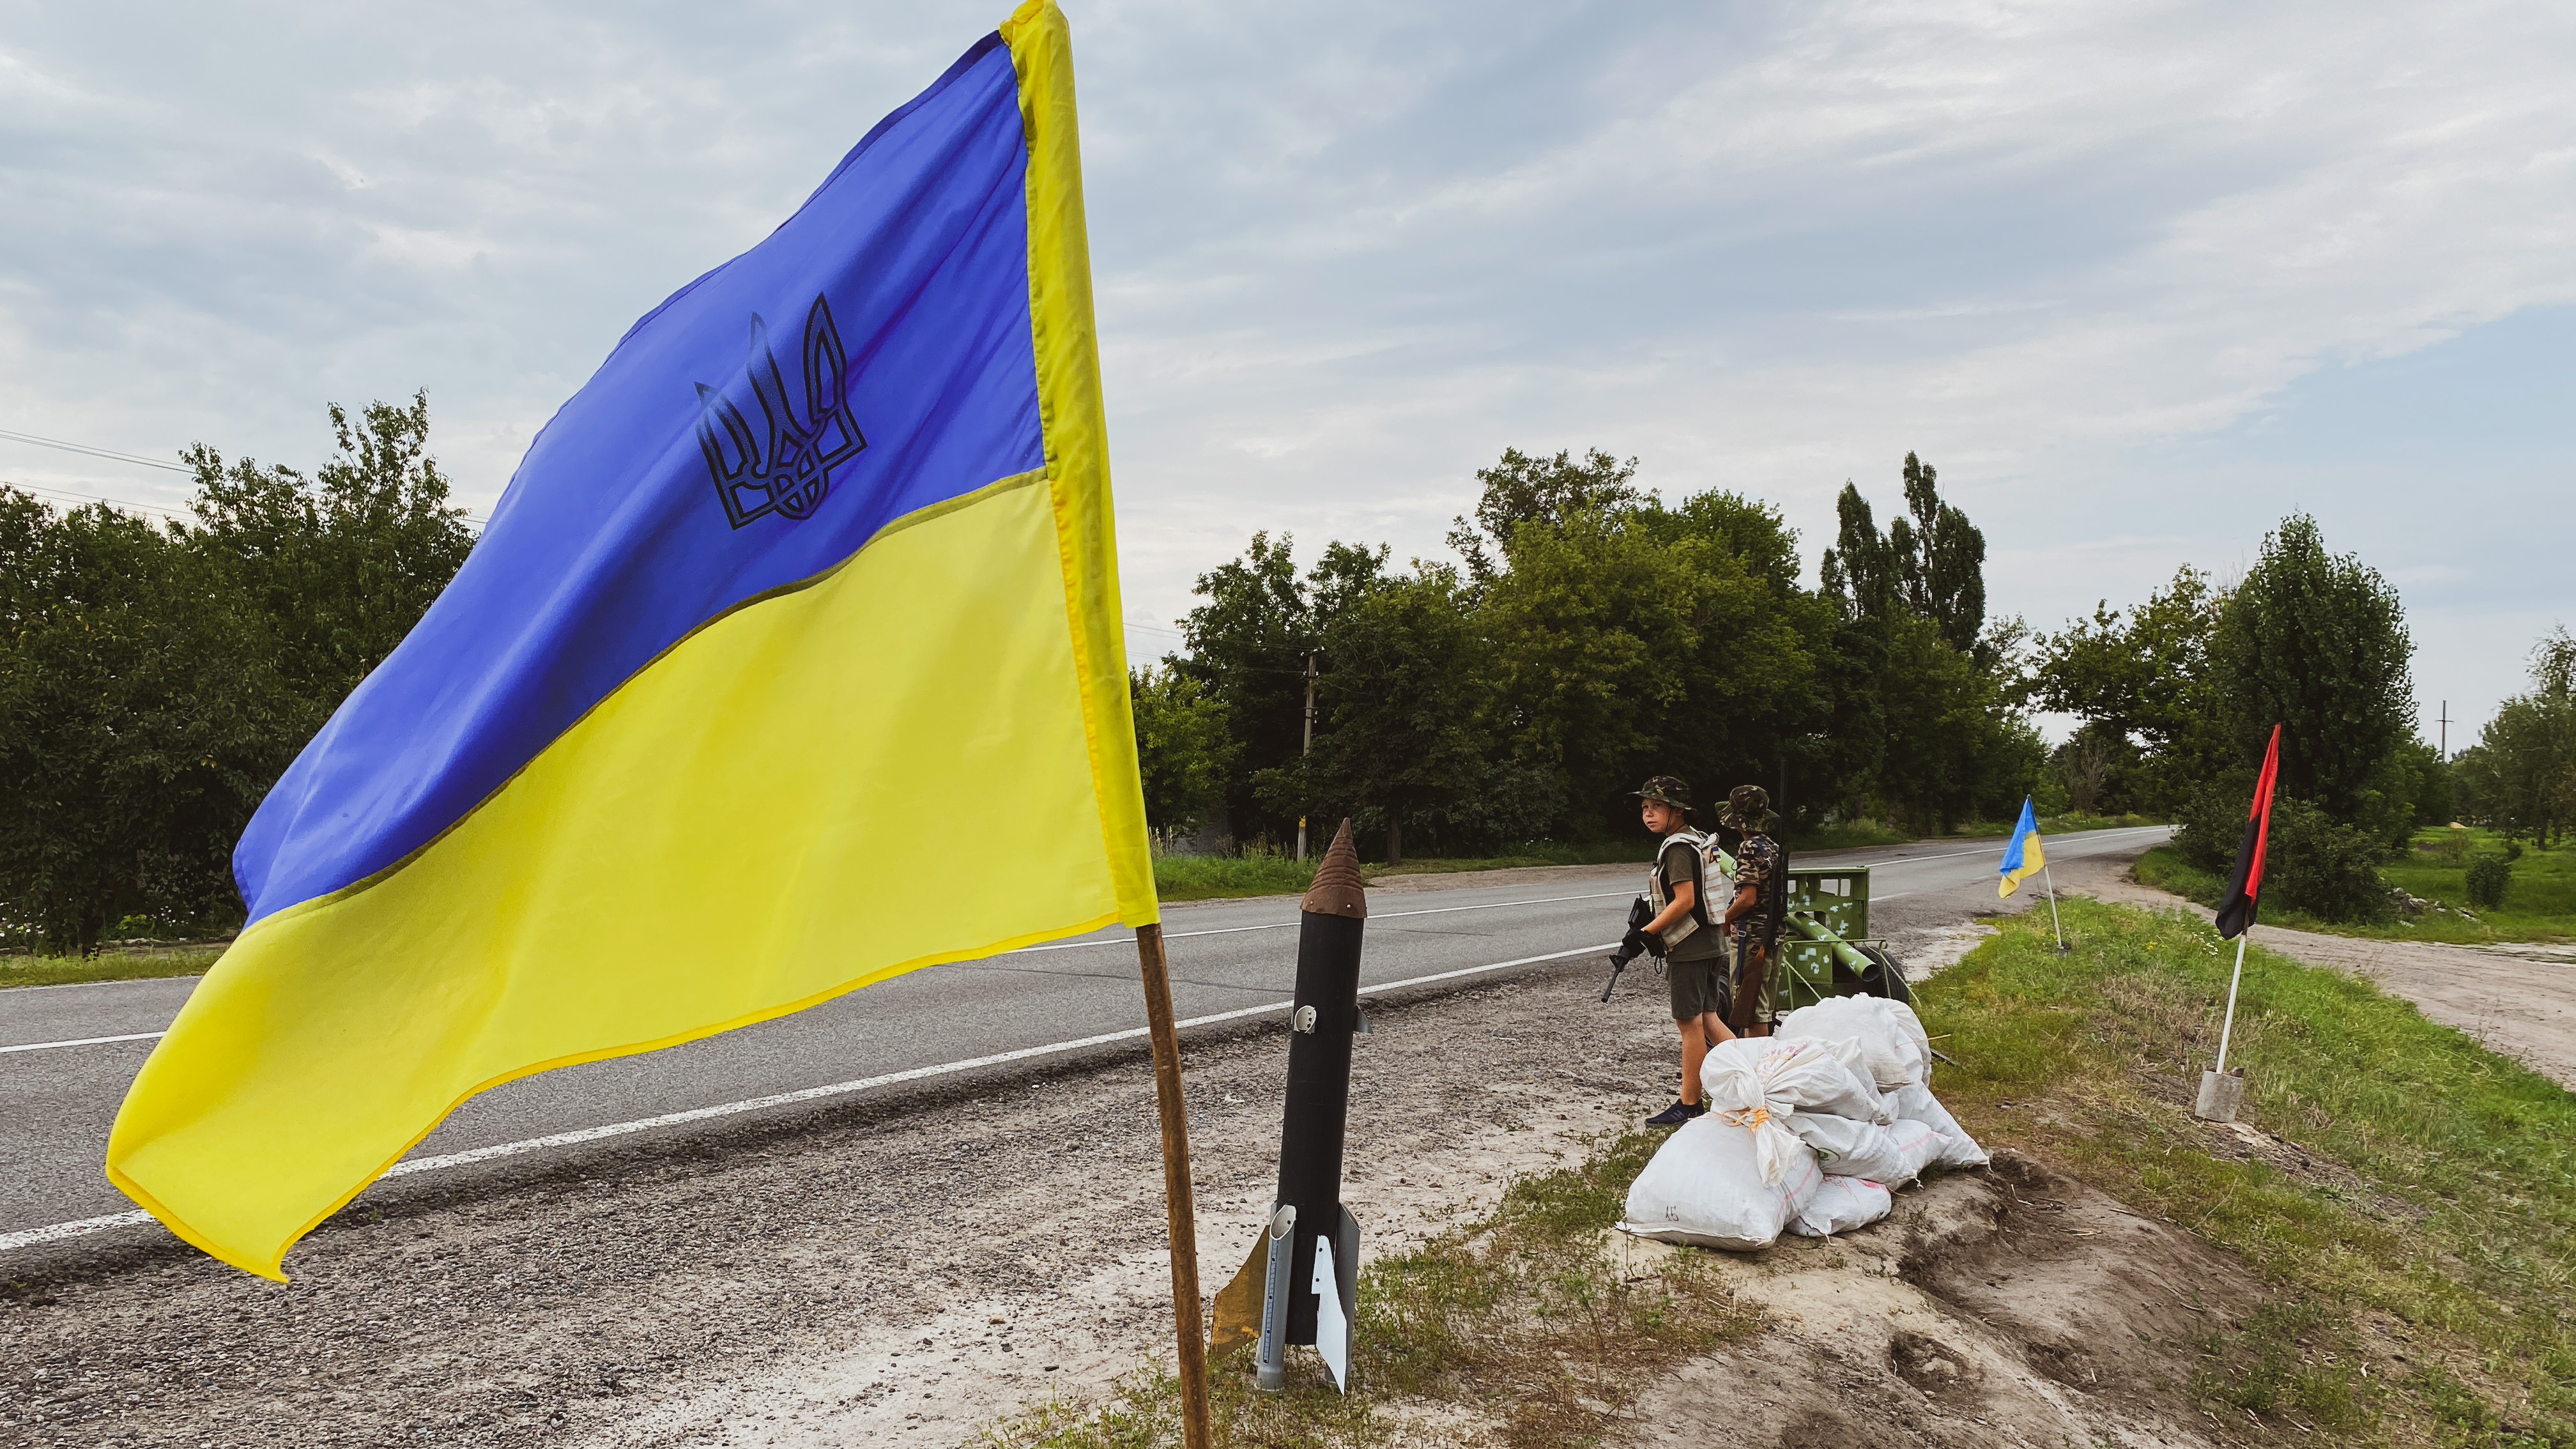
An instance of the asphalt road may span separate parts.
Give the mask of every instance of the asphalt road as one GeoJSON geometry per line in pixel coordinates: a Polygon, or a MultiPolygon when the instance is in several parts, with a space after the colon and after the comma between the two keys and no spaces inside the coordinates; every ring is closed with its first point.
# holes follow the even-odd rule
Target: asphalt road
{"type": "MultiPolygon", "coordinates": [[[[436,1158],[1130,1030],[1142,1023],[1131,937],[1114,931],[974,962],[927,968],[795,1015],[660,1052],[566,1068],[505,1086],[467,1103],[416,1148],[413,1159],[436,1158]]],[[[132,1207],[100,1174],[107,1131],[126,1085],[195,983],[176,979],[0,991],[0,1237],[123,1212],[132,1207]]],[[[1598,973],[1597,946],[1616,938],[1642,866],[1417,880],[1433,889],[1373,889],[1363,989],[1517,960],[1525,971],[1598,973]]],[[[1177,1013],[1186,1020],[1283,1002],[1293,988],[1296,909],[1293,897],[1170,905],[1165,915],[1177,1013]]],[[[1992,882],[2003,842],[1942,842],[1799,857],[1795,864],[1870,864],[1874,928],[1904,959],[1910,943],[1983,912],[2027,908],[2034,891],[1998,903],[1992,882]]],[[[2133,854],[2164,838],[2164,827],[2068,835],[2047,842],[2052,859],[2133,854]]]]}

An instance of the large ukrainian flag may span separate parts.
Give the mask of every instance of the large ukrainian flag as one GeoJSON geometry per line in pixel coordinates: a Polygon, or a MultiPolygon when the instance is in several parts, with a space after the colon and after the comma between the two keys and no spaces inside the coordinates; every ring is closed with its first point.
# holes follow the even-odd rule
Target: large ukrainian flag
{"type": "Polygon", "coordinates": [[[648,313],[538,437],[467,563],[412,634],[348,699],[265,800],[235,855],[251,923],[196,991],[129,1091],[110,1140],[108,1176],[185,1239],[240,1268],[280,1278],[282,1254],[477,1091],[556,1066],[661,1047],[784,1014],[910,969],[1157,915],[1130,726],[1066,24],[1052,2],[1031,0],[917,98],[882,121],[775,234],[648,313]],[[1025,824],[1006,890],[963,868],[996,809],[1025,824]]]}

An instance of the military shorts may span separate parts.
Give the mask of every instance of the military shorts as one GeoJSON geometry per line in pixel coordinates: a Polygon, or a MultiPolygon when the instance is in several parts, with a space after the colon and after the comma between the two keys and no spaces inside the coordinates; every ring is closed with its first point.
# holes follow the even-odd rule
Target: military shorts
{"type": "MultiPolygon", "coordinates": [[[[1710,956],[1696,961],[1668,961],[1667,976],[1674,1021],[1688,1021],[1709,1012],[1731,1019],[1735,965],[1731,956],[1710,956]]],[[[1765,976],[1762,991],[1755,1004],[1753,1021],[1769,1023],[1777,1021],[1778,975],[1776,969],[1765,976]]],[[[1761,959],[1758,953],[1752,958],[1755,963],[1761,959]]]]}
{"type": "Polygon", "coordinates": [[[1667,977],[1673,1017],[1677,1022],[1691,1020],[1705,1013],[1726,1014],[1730,1002],[1729,979],[1731,964],[1725,957],[1713,955],[1695,960],[1670,960],[1667,964],[1667,977]]]}

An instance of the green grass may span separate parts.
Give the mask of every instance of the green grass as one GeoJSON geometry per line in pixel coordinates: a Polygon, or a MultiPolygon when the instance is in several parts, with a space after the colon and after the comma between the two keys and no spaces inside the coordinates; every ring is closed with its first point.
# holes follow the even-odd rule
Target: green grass
{"type": "MultiPolygon", "coordinates": [[[[1255,1388],[1248,1347],[1210,1368],[1212,1415],[1218,1444],[1276,1449],[1374,1449],[1400,1441],[1439,1442],[1452,1436],[1407,1423],[1407,1407],[1454,1403],[1495,1424],[1499,1443],[1523,1449],[1602,1443],[1668,1365],[1756,1331],[1759,1316],[1721,1287],[1709,1255],[1673,1252],[1643,1273],[1614,1259],[1606,1242],[1633,1179],[1665,1134],[1634,1132],[1600,1143],[1576,1166],[1516,1179],[1492,1214],[1399,1255],[1376,1259],[1361,1273],[1349,1395],[1335,1392],[1310,1350],[1291,1353],[1287,1391],[1271,1396],[1255,1388]]],[[[1150,1366],[1122,1381],[1103,1405],[1054,1402],[984,1431],[985,1449],[1164,1449],[1181,1444],[1178,1381],[1150,1366]]]]}
{"type": "MultiPolygon", "coordinates": [[[[2264,924],[2364,938],[2432,941],[2474,945],[2505,941],[2552,943],[2576,941],[2576,849],[2564,848],[2543,852],[2527,847],[2512,867],[2512,883],[2502,908],[2470,908],[2475,920],[2457,913],[2467,904],[2463,876],[2470,855],[2501,852],[2503,840],[2489,831],[2434,828],[2419,831],[2406,855],[2380,869],[2381,878],[2418,896],[2451,907],[2380,924],[2344,924],[2323,921],[2303,912],[2265,906],[2260,918],[2264,924]]],[[[2224,895],[2226,879],[2187,864],[2176,847],[2163,846],[2147,852],[2135,866],[2139,880],[2214,908],[2224,895]]]]}
{"type": "MultiPolygon", "coordinates": [[[[1157,890],[1162,901],[1174,901],[1300,894],[1312,883],[1313,860],[1302,864],[1283,854],[1250,853],[1239,857],[1167,855],[1155,859],[1157,890]]],[[[1642,832],[1632,839],[1582,844],[1525,841],[1493,856],[1460,858],[1409,858],[1397,867],[1374,862],[1363,866],[1364,876],[1458,873],[1532,867],[1607,864],[1645,864],[1652,860],[1654,840],[1642,832]]],[[[1916,837],[1865,820],[1829,826],[1787,839],[1786,846],[1793,854],[1913,843],[1916,837]]],[[[2107,828],[2120,822],[2110,821],[2101,826],[2076,826],[2071,828],[2107,828]]]]}
{"type": "MultiPolygon", "coordinates": [[[[1158,895],[1166,901],[1300,894],[1312,883],[1315,860],[1300,863],[1287,855],[1251,853],[1238,857],[1164,855],[1154,860],[1158,895]]],[[[1652,857],[1653,838],[1641,835],[1635,840],[1586,845],[1563,845],[1551,842],[1524,843],[1496,856],[1469,858],[1409,858],[1400,865],[1363,864],[1363,877],[1484,871],[1513,868],[1614,863],[1646,864],[1652,857]]]]}
{"type": "Polygon", "coordinates": [[[1250,855],[1239,857],[1161,855],[1153,861],[1158,896],[1163,902],[1303,893],[1311,884],[1316,862],[1300,862],[1283,855],[1250,855]]]}
{"type": "Polygon", "coordinates": [[[2195,917],[2066,900],[2072,955],[2056,954],[2044,919],[2000,918],[2000,936],[1918,990],[1917,1007],[1955,1066],[1939,1068],[1935,1090],[1988,1145],[2022,1145],[2141,1210],[2161,1215],[2244,1259],[2274,1298],[2254,1319],[2213,1336],[2199,1390],[2216,1403],[2353,1439],[2468,1446],[2576,1446],[2576,1096],[2362,981],[2257,949],[2248,954],[2231,1061],[2248,1069],[2248,1121],[2293,1142],[2320,1165],[2298,1174],[2206,1149],[2229,1139],[2189,1117],[2190,1096],[2213,1053],[2233,949],[2195,917]]]}
{"type": "Polygon", "coordinates": [[[109,949],[89,958],[27,955],[0,955],[0,988],[202,975],[221,954],[221,947],[129,951],[109,949]]]}
{"type": "Polygon", "coordinates": [[[1793,857],[1808,852],[1868,848],[1912,843],[1915,837],[1908,833],[1895,830],[1871,820],[1861,820],[1825,825],[1806,832],[1792,834],[1782,843],[1793,857]]]}

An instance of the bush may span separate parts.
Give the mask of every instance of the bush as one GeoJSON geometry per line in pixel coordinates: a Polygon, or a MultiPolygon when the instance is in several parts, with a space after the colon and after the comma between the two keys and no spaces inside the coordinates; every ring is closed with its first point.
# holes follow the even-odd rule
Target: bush
{"type": "Polygon", "coordinates": [[[2241,842],[2253,785],[2251,776],[2238,780],[2228,780],[2202,786],[2186,794],[2176,818],[2178,828],[2173,842],[2187,864],[2198,870],[2225,876],[2232,866],[2241,842]]]}
{"type": "Polygon", "coordinates": [[[2278,800],[2273,811],[2265,875],[2264,896],[2324,920],[2339,923],[2383,922],[2395,915],[2394,899],[2376,867],[2387,857],[2386,843],[2377,833],[2360,826],[2336,824],[2320,810],[2301,801],[2278,800]]]}
{"type": "MultiPolygon", "coordinates": [[[[2316,807],[2297,800],[2276,798],[2267,845],[2263,898],[2266,903],[2301,910],[2326,921],[2344,923],[2380,922],[2394,916],[2394,900],[2376,868],[2388,857],[2388,846],[2378,833],[2362,826],[2337,824],[2316,807]]],[[[2225,878],[2232,869],[2243,835],[2251,783],[2207,785],[2187,796],[2174,843],[2187,866],[2225,878]]]]}
{"type": "Polygon", "coordinates": [[[2479,856],[2467,868],[2465,875],[2466,894],[2470,905],[2482,908],[2497,908],[2504,904],[2511,882],[2511,865],[2508,858],[2498,855],[2479,856]]]}

